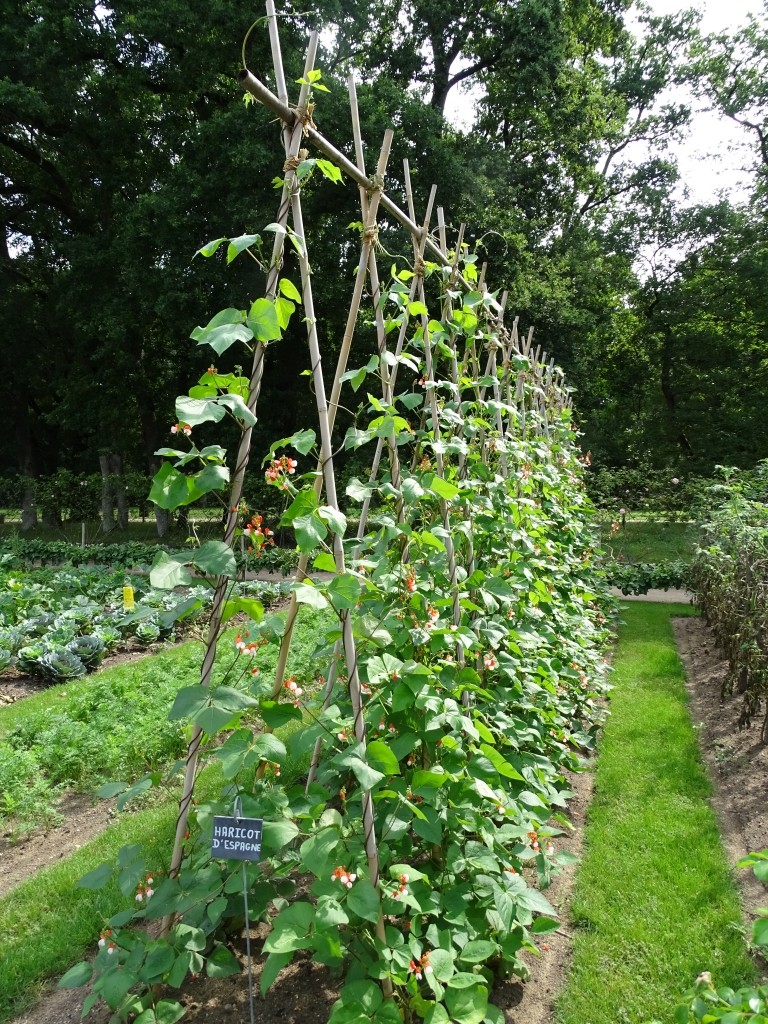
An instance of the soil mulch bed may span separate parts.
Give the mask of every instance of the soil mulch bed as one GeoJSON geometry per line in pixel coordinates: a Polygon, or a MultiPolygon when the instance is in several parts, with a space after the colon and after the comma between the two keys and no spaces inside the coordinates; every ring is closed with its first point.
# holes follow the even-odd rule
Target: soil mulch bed
{"type": "Polygon", "coordinates": [[[45,833],[35,833],[28,838],[13,843],[6,837],[0,838],[0,897],[41,869],[52,866],[74,853],[89,841],[102,833],[114,818],[115,800],[96,800],[88,795],[74,793],[65,795],[57,809],[63,820],[61,824],[45,833]]]}
{"type": "MultiPolygon", "coordinates": [[[[0,678],[0,709],[19,700],[46,690],[50,686],[47,682],[16,671],[10,670],[0,678]]],[[[128,664],[142,659],[164,648],[165,644],[148,646],[135,643],[128,643],[119,651],[104,658],[94,676],[104,669],[123,664],[128,664]]]]}
{"type": "MultiPolygon", "coordinates": [[[[759,744],[758,730],[738,732],[740,698],[721,700],[721,687],[726,667],[705,625],[698,619],[685,618],[674,621],[678,647],[687,671],[691,713],[714,789],[712,803],[717,814],[729,860],[734,864],[746,851],[768,847],[768,806],[765,799],[765,782],[768,771],[768,747],[759,744]]],[[[497,984],[490,999],[504,1011],[506,1024],[548,1024],[552,1021],[554,1001],[564,982],[570,959],[568,900],[575,870],[572,865],[557,878],[545,894],[562,916],[563,926],[539,942],[540,957],[528,957],[531,973],[529,982],[503,981],[497,984]]],[[[251,928],[254,950],[255,1024],[325,1024],[336,993],[327,971],[302,954],[282,973],[264,1001],[258,994],[258,982],[263,958],[256,953],[264,933],[264,925],[251,928]]],[[[189,982],[179,997],[188,1010],[184,1020],[197,1024],[226,1024],[249,1021],[246,973],[232,978],[189,982]]],[[[76,1024],[86,990],[53,991],[14,1024],[76,1024]]],[[[575,794],[568,811],[574,830],[557,841],[558,849],[580,853],[583,825],[592,791],[592,776],[580,775],[570,779],[575,794]]],[[[767,890],[747,872],[736,872],[747,920],[752,918],[755,908],[768,902],[767,890]]],[[[49,836],[30,840],[24,861],[28,875],[50,861],[37,856],[49,843],[49,836]]],[[[84,1018],[87,1024],[106,1024],[109,1013],[97,1009],[84,1018]]],[[[245,963],[245,939],[236,951],[245,963]]],[[[50,837],[59,849],[58,828],[50,837]]]]}

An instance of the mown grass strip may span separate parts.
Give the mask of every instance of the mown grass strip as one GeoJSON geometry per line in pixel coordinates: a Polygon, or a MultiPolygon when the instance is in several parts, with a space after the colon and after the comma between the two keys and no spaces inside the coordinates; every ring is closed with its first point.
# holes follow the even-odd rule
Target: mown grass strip
{"type": "Polygon", "coordinates": [[[678,560],[691,561],[695,544],[699,535],[698,527],[694,524],[686,523],[663,523],[633,520],[628,522],[612,535],[607,524],[603,529],[603,547],[613,552],[614,556],[626,561],[641,563],[653,563],[661,561],[678,560]]]}
{"type": "Polygon", "coordinates": [[[7,734],[20,722],[38,712],[50,712],[56,715],[77,697],[102,689],[108,692],[113,682],[131,682],[139,679],[143,671],[149,663],[158,669],[166,669],[176,677],[184,677],[180,685],[186,685],[193,680],[195,671],[199,672],[199,666],[204,648],[202,642],[197,640],[187,640],[179,644],[154,653],[147,651],[146,658],[102,668],[96,672],[64,683],[47,686],[40,682],[40,691],[15,702],[0,708],[0,736],[7,734]]]}
{"type": "Polygon", "coordinates": [[[611,1024],[671,1019],[676,1000],[702,970],[711,970],[720,984],[736,986],[756,976],[741,933],[741,915],[736,888],[726,862],[713,811],[708,802],[710,791],[688,711],[683,669],[675,649],[670,616],[692,614],[688,606],[634,602],[626,606],[615,657],[611,711],[599,748],[595,794],[589,813],[584,860],[578,872],[572,909],[576,930],[573,961],[567,985],[558,1002],[557,1024],[611,1024]]]}

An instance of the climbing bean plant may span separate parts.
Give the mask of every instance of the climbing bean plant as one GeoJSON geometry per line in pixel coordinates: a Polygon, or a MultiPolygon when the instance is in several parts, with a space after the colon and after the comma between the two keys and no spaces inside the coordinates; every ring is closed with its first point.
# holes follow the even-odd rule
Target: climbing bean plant
{"type": "MultiPolygon", "coordinates": [[[[593,742],[606,668],[602,653],[607,634],[592,557],[593,540],[567,391],[559,375],[504,325],[501,297],[487,289],[476,256],[459,240],[450,251],[444,237],[425,252],[425,230],[414,234],[414,260],[398,258],[380,281],[372,219],[383,190],[383,163],[362,191],[361,269],[375,294],[376,348],[362,353],[357,368],[337,367],[336,384],[356,417],[340,443],[348,450],[371,453],[372,472],[336,495],[333,446],[312,302],[308,237],[301,220],[300,187],[316,164],[298,147],[312,120],[312,86],[319,83],[311,46],[296,115],[285,126],[285,182],[266,294],[247,310],[225,309],[192,336],[215,353],[241,345],[255,357],[251,379],[210,368],[176,404],[176,440],[153,486],[152,499],[171,509],[209,492],[221,495],[228,517],[224,538],[181,555],[160,554],[152,570],[153,583],[172,587],[199,573],[216,591],[200,685],[182,688],[169,715],[192,726],[174,853],[165,876],[134,846],[81,881],[91,888],[115,879],[132,906],[105,923],[96,960],[73,967],[62,984],[94,983],[89,1005],[102,996],[118,1016],[169,1023],[185,1012],[173,994],[190,974],[222,975],[240,969],[226,942],[242,925],[241,866],[211,856],[212,822],[240,797],[244,816],[263,818],[262,862],[247,867],[251,916],[270,922],[260,983],[264,993],[300,950],[343,977],[330,1024],[503,1021],[489,997],[496,976],[528,973],[522,955],[559,922],[544,893],[553,872],[568,861],[557,840],[568,824],[569,777],[593,742]],[[231,592],[235,540],[244,533],[252,545],[268,544],[269,526],[239,501],[242,475],[252,457],[248,445],[267,346],[275,346],[301,303],[312,357],[318,414],[293,436],[274,442],[260,469],[289,499],[281,523],[293,528],[301,558],[290,615],[308,606],[327,615],[315,654],[326,681],[321,693],[308,699],[308,679],[257,672],[263,644],[286,645],[287,623],[231,592]],[[232,679],[211,687],[207,666],[226,620],[237,612],[249,617],[232,648],[232,679]],[[223,448],[195,445],[197,426],[234,417],[243,433],[232,477],[223,448]],[[218,800],[194,803],[194,774],[202,756],[220,760],[226,785],[218,800]],[[283,786],[279,769],[289,755],[311,757],[308,779],[283,786]],[[279,273],[284,238],[290,237],[301,271],[302,291],[279,273]],[[287,744],[275,733],[291,722],[297,726],[287,744]],[[159,938],[133,926],[161,922],[159,938]],[[361,524],[351,536],[347,516],[361,524]]],[[[225,243],[232,258],[248,250],[261,260],[260,237],[220,238],[200,251],[209,256],[225,243]]],[[[157,780],[149,778],[122,792],[122,801],[157,780]]]]}
{"type": "Polygon", "coordinates": [[[765,705],[768,688],[768,649],[765,644],[768,627],[768,604],[766,600],[766,584],[768,580],[768,516],[764,499],[768,465],[762,462],[752,474],[743,476],[735,474],[716,488],[717,502],[707,517],[692,568],[692,579],[697,601],[729,663],[729,670],[724,683],[724,696],[737,692],[744,695],[740,726],[748,727],[762,711],[763,717],[761,730],[763,741],[768,735],[768,716],[765,705]]]}

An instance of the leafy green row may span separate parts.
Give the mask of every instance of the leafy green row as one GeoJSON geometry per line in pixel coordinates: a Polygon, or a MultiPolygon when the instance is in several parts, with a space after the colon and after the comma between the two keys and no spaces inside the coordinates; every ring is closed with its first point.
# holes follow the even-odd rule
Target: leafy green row
{"type": "Polygon", "coordinates": [[[632,563],[610,560],[605,563],[605,575],[607,584],[620,590],[625,594],[632,595],[646,594],[650,589],[686,589],[690,586],[691,566],[682,560],[674,560],[651,563],[632,563]]]}
{"type": "Polygon", "coordinates": [[[78,545],[63,541],[46,541],[15,536],[11,546],[14,557],[23,565],[61,565],[68,564],[76,567],[92,565],[109,566],[116,568],[131,569],[150,565],[158,549],[170,550],[163,545],[131,541],[116,543],[78,545]]]}
{"type": "MultiPolygon", "coordinates": [[[[724,472],[725,480],[718,487],[718,504],[711,509],[691,568],[690,581],[703,614],[713,631],[718,644],[728,657],[729,671],[723,687],[724,696],[735,689],[744,696],[740,724],[748,728],[756,715],[762,711],[768,690],[768,650],[766,643],[768,612],[766,589],[768,582],[768,507],[764,504],[768,481],[768,462],[763,461],[750,473],[724,472]]],[[[716,986],[711,973],[703,971],[675,1011],[675,1021],[679,1024],[721,1021],[725,1024],[748,1022],[760,1024],[768,1018],[768,986],[745,987],[737,990],[716,986]]],[[[739,867],[752,869],[759,881],[768,882],[768,851],[749,854],[739,862],[739,867]]],[[[752,943],[759,948],[768,947],[768,908],[759,909],[752,930],[752,943]]],[[[762,722],[762,735],[765,740],[768,730],[767,714],[762,722]]]]}
{"type": "MultiPolygon", "coordinates": [[[[188,642],[134,664],[107,669],[98,676],[49,691],[51,697],[40,701],[33,697],[28,707],[14,706],[12,727],[5,729],[0,744],[0,823],[18,834],[56,820],[57,797],[66,789],[87,792],[119,776],[131,782],[148,771],[161,772],[182,753],[187,739],[181,723],[169,728],[166,718],[180,688],[191,685],[197,676],[200,644],[188,642]]],[[[307,613],[300,624],[299,637],[291,659],[295,671],[308,682],[313,678],[311,658],[318,615],[307,613]]],[[[215,678],[223,678],[232,660],[233,649],[221,652],[215,678]]],[[[270,671],[270,651],[263,652],[262,661],[264,674],[270,671]]],[[[0,713],[0,728],[11,711],[0,713]]],[[[242,679],[230,685],[243,686],[242,679]]]]}
{"type": "MultiPolygon", "coordinates": [[[[116,649],[129,637],[147,645],[171,637],[175,630],[188,627],[211,601],[211,589],[200,584],[181,595],[152,587],[145,576],[133,575],[128,579],[120,573],[95,567],[84,569],[71,567],[60,571],[36,570],[31,573],[0,571],[0,672],[14,664],[21,671],[54,683],[76,678],[98,667],[104,655],[116,649]],[[130,585],[129,608],[125,603],[124,583],[130,585]]],[[[268,605],[281,594],[281,585],[258,582],[238,584],[237,594],[257,596],[268,605]]]]}

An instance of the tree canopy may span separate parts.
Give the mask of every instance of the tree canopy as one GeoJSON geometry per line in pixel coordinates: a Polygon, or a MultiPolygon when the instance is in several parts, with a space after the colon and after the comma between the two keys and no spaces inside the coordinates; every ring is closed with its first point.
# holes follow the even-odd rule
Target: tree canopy
{"type": "MultiPolygon", "coordinates": [[[[766,369],[766,182],[768,9],[731,32],[704,37],[693,10],[659,18],[646,10],[630,20],[626,0],[415,0],[407,6],[379,0],[363,8],[347,0],[320,0],[311,14],[280,16],[287,69],[299,78],[308,27],[324,26],[320,64],[329,89],[315,115],[324,132],[347,150],[351,136],[344,78],[354,72],[370,165],[385,127],[397,128],[390,186],[397,195],[401,158],[409,157],[418,202],[435,182],[452,223],[467,222],[467,238],[493,266],[493,286],[509,287],[509,307],[567,370],[586,444],[608,465],[653,461],[706,470],[718,462],[748,464],[768,454],[768,443],[758,428],[766,369]],[[753,183],[750,199],[696,207],[682,192],[671,144],[684,137],[692,116],[683,86],[742,127],[753,183]],[[444,116],[451,91],[472,86],[476,117],[470,130],[457,130],[444,116]]],[[[14,442],[3,451],[1,472],[91,471],[105,452],[119,452],[133,468],[146,469],[164,438],[191,330],[221,308],[257,297],[264,281],[257,265],[214,268],[193,255],[211,237],[259,231],[274,218],[277,197],[271,181],[281,171],[275,126],[265,111],[245,104],[236,80],[248,25],[261,14],[225,0],[179,4],[172,0],[111,3],[11,0],[0,28],[0,290],[8,424],[14,442]]],[[[356,188],[319,181],[307,191],[306,214],[326,266],[338,268],[323,283],[318,313],[327,350],[337,346],[356,260],[352,222],[358,219],[356,188]]],[[[301,415],[291,397],[307,360],[299,324],[281,346],[262,405],[264,440],[293,431],[301,415]]],[[[269,80],[267,31],[256,25],[245,51],[249,65],[269,80]]]]}

